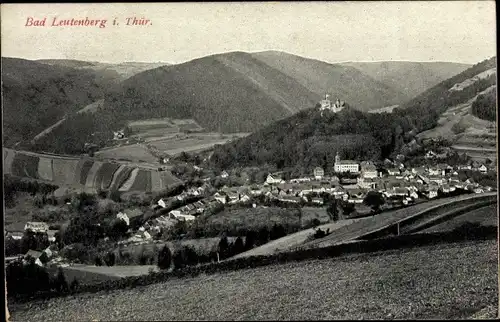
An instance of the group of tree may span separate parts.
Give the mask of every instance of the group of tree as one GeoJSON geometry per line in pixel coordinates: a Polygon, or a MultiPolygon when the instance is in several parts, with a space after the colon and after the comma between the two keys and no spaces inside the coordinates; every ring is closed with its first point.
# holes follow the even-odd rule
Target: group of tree
{"type": "Polygon", "coordinates": [[[472,104],[472,109],[471,107],[472,114],[482,119],[494,122],[496,121],[497,106],[496,95],[496,90],[491,90],[485,94],[481,94],[477,96],[476,100],[472,104]]]}
{"type": "Polygon", "coordinates": [[[18,296],[32,296],[39,292],[56,291],[62,293],[74,290],[78,288],[79,282],[75,278],[69,285],[62,269],[60,266],[55,275],[51,275],[47,270],[47,269],[36,264],[34,257],[29,257],[22,260],[17,260],[6,265],[6,274],[7,296],[17,297],[18,296]]]}
{"type": "Polygon", "coordinates": [[[45,198],[45,203],[51,202],[50,198],[46,196],[59,188],[58,186],[50,184],[42,183],[32,180],[18,178],[11,176],[7,174],[4,174],[3,179],[4,191],[4,195],[5,205],[8,207],[12,207],[14,204],[15,198],[18,192],[27,192],[32,196],[41,195],[41,198],[45,198]]]}

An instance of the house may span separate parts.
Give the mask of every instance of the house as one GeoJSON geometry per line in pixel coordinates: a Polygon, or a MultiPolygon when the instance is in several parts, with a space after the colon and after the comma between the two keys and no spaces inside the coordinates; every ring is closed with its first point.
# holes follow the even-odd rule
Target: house
{"type": "Polygon", "coordinates": [[[488,169],[483,163],[478,169],[481,173],[487,173],[488,169]]]}
{"type": "Polygon", "coordinates": [[[229,176],[229,174],[224,170],[222,171],[220,176],[223,178],[228,178],[229,176]]]}
{"type": "Polygon", "coordinates": [[[282,177],[278,174],[268,174],[267,178],[266,179],[266,183],[269,184],[278,184],[286,182],[281,178],[282,177]]]}
{"type": "Polygon", "coordinates": [[[42,260],[41,260],[44,255],[44,253],[39,251],[31,250],[30,250],[25,254],[24,259],[24,263],[27,263],[27,258],[30,257],[34,258],[35,260],[35,264],[41,266],[43,266],[42,260]]]}
{"type": "Polygon", "coordinates": [[[393,188],[388,190],[384,193],[386,197],[399,196],[408,196],[409,192],[407,188],[403,187],[395,187],[393,188]]]}
{"type": "Polygon", "coordinates": [[[119,212],[116,216],[117,219],[121,219],[121,220],[125,221],[128,227],[130,224],[129,217],[123,212],[119,212]]]}
{"type": "Polygon", "coordinates": [[[196,219],[196,217],[195,216],[186,214],[179,210],[173,210],[169,212],[169,217],[172,219],[174,219],[186,221],[191,221],[196,219]]]}
{"type": "Polygon", "coordinates": [[[388,168],[387,171],[389,176],[393,176],[400,175],[400,169],[398,168],[388,168]]]}
{"type": "Polygon", "coordinates": [[[472,169],[471,165],[460,165],[456,168],[459,170],[470,170],[472,169]]]}
{"type": "Polygon", "coordinates": [[[305,177],[301,178],[295,178],[290,180],[291,183],[296,183],[307,182],[311,181],[311,178],[305,177]]]}
{"type": "Polygon", "coordinates": [[[324,172],[323,168],[319,167],[315,167],[317,168],[314,168],[313,174],[315,179],[317,180],[321,180],[324,176],[324,172]]]}
{"type": "Polygon", "coordinates": [[[419,197],[417,192],[415,191],[411,191],[409,194],[410,197],[414,199],[418,199],[419,197]]]}
{"type": "Polygon", "coordinates": [[[143,218],[142,214],[143,215],[142,211],[138,208],[133,208],[135,209],[127,209],[122,212],[120,212],[116,215],[117,219],[120,219],[125,221],[128,227],[129,226],[137,223],[143,218]]]}
{"type": "Polygon", "coordinates": [[[21,240],[24,234],[22,233],[24,232],[7,232],[5,237],[9,239],[16,240],[21,240]]]}
{"type": "Polygon", "coordinates": [[[283,202],[294,203],[299,203],[302,199],[303,198],[292,196],[284,196],[277,198],[277,199],[283,202]]]}
{"type": "Polygon", "coordinates": [[[58,231],[59,230],[48,230],[47,233],[49,242],[53,242],[52,243],[56,241],[56,237],[55,236],[58,231]]]}
{"type": "Polygon", "coordinates": [[[158,200],[157,204],[161,207],[163,208],[167,208],[167,204],[163,198],[159,199],[161,200],[158,200]]]}
{"type": "Polygon", "coordinates": [[[126,136],[125,135],[123,130],[118,130],[120,131],[113,131],[114,136],[113,139],[116,140],[122,139],[126,136]]]}
{"type": "Polygon", "coordinates": [[[435,188],[430,188],[427,192],[426,196],[430,199],[435,198],[438,196],[438,190],[435,188]]]}
{"type": "Polygon", "coordinates": [[[224,204],[228,201],[227,199],[227,195],[225,193],[221,193],[217,192],[214,195],[215,200],[216,200],[224,204]]]}
{"type": "Polygon", "coordinates": [[[440,169],[437,165],[436,167],[430,167],[428,170],[429,175],[432,176],[439,176],[439,175],[443,176],[445,175],[445,171],[444,169],[440,169]]]}
{"type": "Polygon", "coordinates": [[[361,171],[362,177],[366,179],[375,178],[379,175],[375,166],[371,164],[368,164],[364,166],[363,165],[361,171]]]}
{"type": "Polygon", "coordinates": [[[484,190],[480,187],[475,188],[473,189],[474,193],[484,193],[484,190]]]}
{"type": "Polygon", "coordinates": [[[359,165],[356,161],[350,160],[341,160],[339,155],[337,151],[337,153],[335,159],[334,167],[334,171],[340,173],[344,172],[357,173],[359,172],[359,165]]]}
{"type": "Polygon", "coordinates": [[[430,176],[429,178],[429,182],[434,182],[438,184],[443,184],[445,180],[443,177],[437,176],[430,176]]]}
{"type": "Polygon", "coordinates": [[[363,177],[359,177],[357,181],[357,183],[360,188],[367,189],[375,189],[376,187],[376,182],[372,179],[370,178],[366,179],[363,177]]]}
{"type": "Polygon", "coordinates": [[[435,158],[437,155],[434,151],[430,150],[425,154],[425,158],[429,159],[431,158],[435,158]]]}
{"type": "Polygon", "coordinates": [[[24,228],[25,231],[29,230],[35,233],[45,233],[48,231],[49,227],[47,223],[43,222],[27,222],[24,228]]]}
{"type": "Polygon", "coordinates": [[[322,198],[312,198],[311,201],[312,203],[320,205],[323,205],[324,202],[322,198]]]}

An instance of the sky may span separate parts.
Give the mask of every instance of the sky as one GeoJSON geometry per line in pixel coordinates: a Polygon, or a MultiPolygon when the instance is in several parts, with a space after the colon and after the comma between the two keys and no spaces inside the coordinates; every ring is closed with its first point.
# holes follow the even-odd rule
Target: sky
{"type": "Polygon", "coordinates": [[[30,59],[72,59],[115,63],[132,61],[178,63],[213,54],[232,51],[255,52],[269,50],[277,50],[330,62],[361,61],[445,61],[473,64],[496,55],[496,19],[494,1],[465,1],[363,2],[289,2],[211,3],[57,4],[1,4],[1,40],[2,56],[30,59]],[[98,26],[62,26],[61,21],[74,19],[107,20],[104,29],[98,26]],[[149,19],[146,25],[126,26],[126,19],[132,17],[149,19]],[[45,26],[25,26],[45,19],[45,26]],[[114,18],[118,24],[113,25],[114,18]]]}

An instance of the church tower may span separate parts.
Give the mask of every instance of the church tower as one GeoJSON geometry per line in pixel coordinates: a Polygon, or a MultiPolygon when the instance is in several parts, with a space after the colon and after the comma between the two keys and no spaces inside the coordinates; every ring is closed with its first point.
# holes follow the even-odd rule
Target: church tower
{"type": "Polygon", "coordinates": [[[339,164],[340,162],[340,157],[338,151],[336,153],[335,160],[335,164],[339,164]]]}

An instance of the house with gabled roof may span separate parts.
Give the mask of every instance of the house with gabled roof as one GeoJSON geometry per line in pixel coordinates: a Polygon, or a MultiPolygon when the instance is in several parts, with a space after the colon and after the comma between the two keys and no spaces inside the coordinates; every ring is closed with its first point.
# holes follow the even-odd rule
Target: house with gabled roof
{"type": "Polygon", "coordinates": [[[286,182],[282,179],[282,178],[281,174],[268,174],[267,178],[265,183],[270,184],[278,184],[286,182]]]}

